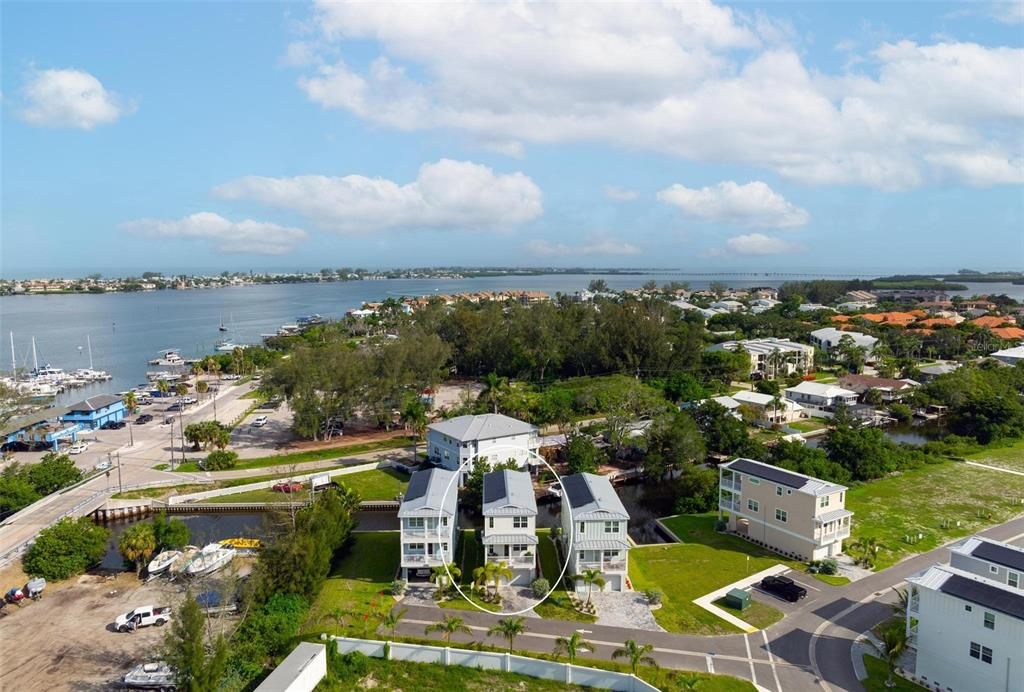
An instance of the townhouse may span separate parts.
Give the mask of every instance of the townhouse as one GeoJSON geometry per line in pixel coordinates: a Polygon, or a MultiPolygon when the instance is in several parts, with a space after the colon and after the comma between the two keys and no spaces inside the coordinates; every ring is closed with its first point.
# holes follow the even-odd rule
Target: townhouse
{"type": "Polygon", "coordinates": [[[458,485],[455,471],[438,468],[430,468],[413,473],[399,509],[401,563],[402,579],[422,579],[429,576],[431,568],[452,562],[456,543],[458,485]]]}
{"type": "Polygon", "coordinates": [[[976,535],[950,548],[950,562],[946,565],[935,565],[907,579],[908,587],[907,629],[916,652],[914,677],[930,688],[959,692],[979,690],[998,690],[1008,692],[1024,692],[1024,549],[976,535]]]}
{"type": "MultiPolygon", "coordinates": [[[[568,561],[566,576],[582,574],[584,570],[598,570],[605,580],[604,591],[625,591],[631,588],[628,579],[628,554],[630,547],[627,531],[629,515],[607,477],[582,472],[562,477],[561,538],[568,561]]],[[[585,592],[590,588],[580,580],[576,580],[576,591],[585,592]]]]}
{"type": "Polygon", "coordinates": [[[846,487],[749,459],[739,458],[719,466],[720,478],[719,518],[727,523],[728,530],[777,552],[807,561],[822,559],[841,554],[844,539],[849,538],[853,513],[844,508],[846,487]]]}
{"type": "Polygon", "coordinates": [[[809,416],[828,418],[833,416],[838,406],[851,406],[857,403],[858,395],[855,391],[848,390],[835,385],[806,381],[796,386],[787,388],[784,392],[785,398],[801,405],[809,416]]]}
{"type": "Polygon", "coordinates": [[[770,379],[795,373],[807,373],[814,365],[814,347],[785,339],[767,338],[764,339],[738,340],[728,341],[710,346],[707,350],[712,351],[726,350],[733,352],[742,350],[750,355],[750,375],[770,379]]]}
{"type": "Polygon", "coordinates": [[[528,585],[537,575],[537,561],[538,539],[536,533],[537,504],[530,474],[521,471],[501,470],[485,474],[483,481],[483,512],[484,522],[482,542],[485,547],[485,563],[503,562],[512,570],[513,578],[502,582],[528,585]]]}
{"type": "Polygon", "coordinates": [[[500,414],[485,414],[481,415],[465,415],[431,424],[427,431],[428,457],[446,469],[459,471],[463,482],[470,470],[468,462],[478,456],[492,463],[499,463],[512,459],[521,467],[535,463],[536,455],[540,445],[539,431],[534,425],[500,414]]]}

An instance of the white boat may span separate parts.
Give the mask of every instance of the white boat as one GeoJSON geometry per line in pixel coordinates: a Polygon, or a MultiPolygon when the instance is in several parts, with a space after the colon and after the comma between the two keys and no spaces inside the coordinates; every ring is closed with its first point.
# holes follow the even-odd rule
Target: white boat
{"type": "Polygon", "coordinates": [[[187,545],[182,550],[180,555],[173,561],[169,567],[169,573],[176,574],[184,572],[193,558],[197,556],[199,552],[199,548],[191,545],[187,545]]]}
{"type": "Polygon", "coordinates": [[[234,558],[236,551],[232,548],[226,548],[217,543],[212,543],[205,546],[199,554],[189,562],[186,573],[195,576],[199,576],[211,573],[223,567],[234,558]]]}
{"type": "Polygon", "coordinates": [[[157,689],[161,690],[174,689],[176,684],[176,677],[173,669],[164,662],[142,663],[124,676],[123,681],[124,685],[131,689],[157,689]]]}
{"type": "Polygon", "coordinates": [[[238,346],[229,340],[223,340],[216,343],[215,348],[218,352],[232,352],[238,346]]]}
{"type": "Polygon", "coordinates": [[[152,365],[167,366],[183,366],[187,362],[182,358],[178,349],[167,349],[159,352],[158,358],[149,360],[148,364],[152,365]]]}
{"type": "Polygon", "coordinates": [[[178,559],[183,553],[178,550],[168,550],[160,553],[152,559],[147,568],[149,575],[155,575],[160,574],[168,569],[174,561],[178,559]]]}

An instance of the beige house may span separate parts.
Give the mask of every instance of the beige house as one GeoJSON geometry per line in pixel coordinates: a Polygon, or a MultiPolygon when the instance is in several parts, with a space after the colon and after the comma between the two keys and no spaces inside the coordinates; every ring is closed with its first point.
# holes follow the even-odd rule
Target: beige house
{"type": "Polygon", "coordinates": [[[786,555],[809,561],[831,557],[841,553],[843,540],[850,535],[852,513],[844,508],[846,487],[749,459],[739,458],[720,466],[720,487],[719,518],[727,521],[728,529],[754,542],[786,555]]]}
{"type": "Polygon", "coordinates": [[[803,374],[810,371],[814,364],[814,347],[784,339],[765,338],[757,339],[725,341],[708,347],[707,351],[718,351],[723,350],[735,352],[741,349],[750,356],[750,375],[756,378],[770,379],[795,373],[803,374]]]}

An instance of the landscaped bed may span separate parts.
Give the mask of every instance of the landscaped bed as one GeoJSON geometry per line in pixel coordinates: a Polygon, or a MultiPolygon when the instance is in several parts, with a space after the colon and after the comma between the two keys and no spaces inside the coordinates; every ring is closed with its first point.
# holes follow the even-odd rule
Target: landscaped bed
{"type": "Polygon", "coordinates": [[[928,689],[899,676],[894,676],[894,686],[889,688],[885,685],[888,675],[888,671],[885,662],[871,655],[864,655],[863,660],[869,677],[861,682],[867,692],[923,692],[928,689]]]}
{"type": "Polygon", "coordinates": [[[656,587],[663,592],[663,607],[653,612],[657,622],[668,631],[709,635],[735,633],[738,629],[693,603],[694,599],[780,563],[802,570],[802,564],[784,558],[735,536],[715,532],[716,514],[708,513],[697,515],[681,515],[661,520],[684,543],[636,547],[630,551],[629,572],[634,588],[639,591],[656,587]]]}
{"type": "Polygon", "coordinates": [[[1007,521],[1024,510],[1024,476],[976,467],[961,463],[948,462],[911,470],[849,489],[844,506],[854,512],[852,540],[846,542],[846,551],[857,555],[856,539],[874,538],[879,547],[874,560],[876,569],[883,569],[910,555],[929,551],[953,539],[973,534],[984,528],[1007,521]]]}

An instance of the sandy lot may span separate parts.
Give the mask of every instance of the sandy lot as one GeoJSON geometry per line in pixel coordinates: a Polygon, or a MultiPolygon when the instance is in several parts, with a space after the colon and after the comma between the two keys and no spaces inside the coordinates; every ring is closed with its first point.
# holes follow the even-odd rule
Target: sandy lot
{"type": "MultiPolygon", "coordinates": [[[[168,628],[146,627],[132,634],[121,634],[113,630],[112,623],[116,616],[140,605],[174,605],[181,602],[186,585],[159,579],[143,585],[133,574],[120,573],[115,576],[85,575],[48,587],[42,599],[20,607],[8,605],[0,616],[0,640],[3,644],[4,656],[0,657],[0,690],[63,690],[86,691],[122,689],[118,682],[122,675],[139,663],[156,659],[168,628]]],[[[6,588],[25,581],[19,570],[9,568],[0,575],[6,588]]],[[[231,618],[212,620],[216,627],[227,629],[234,623],[231,618]]],[[[211,587],[200,584],[201,591],[211,587]]]]}

